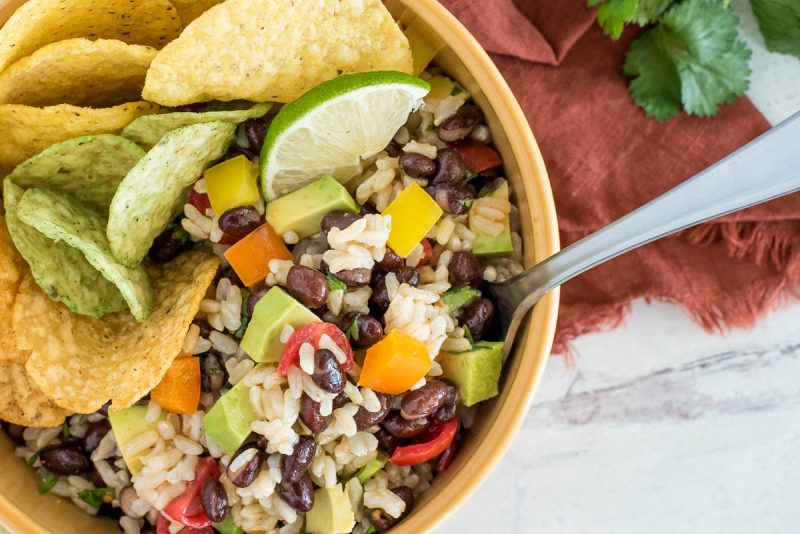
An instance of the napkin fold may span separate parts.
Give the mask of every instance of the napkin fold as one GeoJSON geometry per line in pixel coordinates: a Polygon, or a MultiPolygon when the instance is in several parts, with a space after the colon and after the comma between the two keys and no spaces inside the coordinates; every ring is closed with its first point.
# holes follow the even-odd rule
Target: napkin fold
{"type": "MultiPolygon", "coordinates": [[[[627,45],[637,32],[629,29],[617,43],[602,34],[584,0],[482,0],[441,0],[465,24],[489,52],[518,99],[530,123],[548,168],[559,218],[562,246],[568,245],[638,207],[705,168],[767,130],[770,126],[746,97],[722,108],[715,118],[699,118],[682,115],[662,123],[648,118],[632,102],[621,70],[627,45]]],[[[693,228],[619,257],[563,285],[554,353],[566,353],[575,336],[617,326],[627,317],[632,299],[662,300],[682,305],[704,329],[720,331],[733,327],[747,327],[785,297],[795,295],[800,271],[800,204],[794,195],[693,228]]]]}

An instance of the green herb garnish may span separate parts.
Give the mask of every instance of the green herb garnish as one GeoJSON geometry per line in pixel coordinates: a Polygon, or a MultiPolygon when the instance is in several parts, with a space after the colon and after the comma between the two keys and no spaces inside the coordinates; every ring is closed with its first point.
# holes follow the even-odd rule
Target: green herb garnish
{"type": "Polygon", "coordinates": [[[37,460],[39,458],[40,454],[44,448],[38,450],[32,455],[31,456],[26,462],[28,466],[33,466],[37,460]]]}
{"type": "Polygon", "coordinates": [[[451,96],[456,96],[464,92],[463,88],[457,84],[456,83],[450,93],[451,96]]]}
{"type": "Polygon", "coordinates": [[[57,483],[59,479],[58,475],[52,473],[48,473],[43,476],[41,485],[39,486],[38,491],[39,494],[45,494],[49,492],[57,483]]]}
{"type": "Polygon", "coordinates": [[[346,333],[347,337],[355,341],[358,341],[359,335],[358,320],[361,314],[357,313],[351,322],[346,329],[345,333],[346,333]]]}
{"type": "Polygon", "coordinates": [[[465,185],[475,178],[479,176],[479,174],[474,172],[469,169],[465,169],[465,179],[463,180],[463,184],[465,185]]]}
{"type": "Polygon", "coordinates": [[[333,291],[338,290],[347,290],[347,285],[331,273],[326,274],[326,279],[328,284],[329,290],[333,291]]]}
{"type": "Polygon", "coordinates": [[[465,324],[463,327],[464,331],[464,335],[467,340],[472,344],[474,344],[475,343],[469,327],[465,324]]]}
{"type": "Polygon", "coordinates": [[[100,508],[103,503],[110,503],[113,499],[116,491],[112,488],[104,487],[90,490],[83,490],[78,493],[78,497],[90,506],[96,508],[100,508]]]}

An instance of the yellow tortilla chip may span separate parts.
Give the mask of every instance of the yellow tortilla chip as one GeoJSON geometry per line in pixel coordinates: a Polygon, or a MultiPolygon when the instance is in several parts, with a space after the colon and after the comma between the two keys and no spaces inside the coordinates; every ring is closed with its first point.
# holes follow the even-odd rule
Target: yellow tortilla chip
{"type": "Polygon", "coordinates": [[[263,0],[228,0],[211,8],[188,26],[178,38],[167,45],[157,54],[148,72],[143,95],[144,99],[166,105],[175,106],[204,101],[241,99],[259,102],[269,101],[290,102],[315,85],[344,73],[384,70],[412,71],[412,58],[408,41],[380,0],[295,0],[291,1],[263,0]]]}
{"type": "Polygon", "coordinates": [[[6,174],[19,164],[50,146],[58,142],[77,137],[105,133],[116,133],[137,117],[159,112],[161,107],[147,102],[133,102],[114,107],[97,109],[78,107],[65,104],[40,108],[14,104],[0,104],[0,170],[6,174]]]}
{"type": "Polygon", "coordinates": [[[149,269],[154,285],[154,312],[145,322],[139,323],[127,312],[107,316],[101,319],[94,319],[72,313],[63,305],[48,298],[27,274],[23,281],[13,310],[13,324],[26,326],[15,331],[18,348],[33,351],[25,367],[37,385],[61,407],[80,413],[93,413],[111,398],[114,409],[128,407],[150,392],[160,381],[180,351],[189,326],[197,313],[200,304],[217,271],[219,262],[217,258],[201,252],[186,253],[167,264],[149,269]]]}
{"type": "Polygon", "coordinates": [[[54,404],[31,379],[27,372],[24,364],[18,363],[11,364],[0,364],[0,419],[15,424],[33,427],[51,427],[61,425],[70,413],[54,404]]]}
{"type": "MultiPolygon", "coordinates": [[[[0,324],[11,325],[11,311],[23,274],[26,269],[25,261],[15,248],[8,231],[6,224],[5,217],[0,217],[0,324]]],[[[29,353],[18,350],[13,335],[1,335],[0,340],[0,365],[19,363],[25,364],[29,353]]]]}
{"type": "Polygon", "coordinates": [[[0,73],[16,61],[31,54],[45,45],[61,40],[79,37],[94,39],[118,39],[127,43],[145,45],[160,48],[179,35],[181,28],[180,19],[173,5],[167,0],[101,0],[90,2],[83,0],[29,0],[16,10],[0,31],[0,73]]]}
{"type": "Polygon", "coordinates": [[[222,2],[224,0],[172,0],[172,3],[177,10],[184,28],[203,13],[215,5],[222,2]]]}
{"type": "Polygon", "coordinates": [[[0,103],[23,104],[33,106],[47,106],[61,104],[70,104],[78,106],[107,107],[141,99],[141,92],[147,70],[157,50],[151,47],[127,44],[121,41],[104,39],[93,41],[82,38],[75,38],[51,43],[13,64],[0,75],[0,103]]]}

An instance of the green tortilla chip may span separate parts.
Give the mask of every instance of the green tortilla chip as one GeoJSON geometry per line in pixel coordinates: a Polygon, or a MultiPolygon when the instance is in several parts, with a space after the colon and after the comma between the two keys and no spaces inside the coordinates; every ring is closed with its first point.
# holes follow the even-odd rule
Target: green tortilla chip
{"type": "Polygon", "coordinates": [[[3,193],[7,227],[17,249],[29,265],[35,281],[51,299],[61,301],[71,310],[82,315],[97,317],[127,309],[127,304],[116,286],[89,264],[81,252],[65,243],[53,241],[36,230],[20,221],[17,215],[17,206],[24,193],[23,189],[14,184],[9,178],[4,180],[3,193]]]}
{"type": "Polygon", "coordinates": [[[147,253],[154,240],[180,212],[189,188],[200,176],[209,164],[221,158],[235,138],[236,125],[228,122],[212,122],[184,127],[173,131],[164,136],[128,174],[119,186],[110,206],[107,235],[114,257],[123,264],[130,266],[138,265],[147,253]]]}
{"type": "Polygon", "coordinates": [[[119,184],[134,165],[146,154],[136,143],[119,136],[107,134],[70,139],[53,145],[42,152],[19,165],[9,177],[19,186],[26,188],[45,188],[70,193],[89,204],[100,213],[107,214],[108,208],[119,184]]]}
{"type": "Polygon", "coordinates": [[[197,124],[219,121],[225,122],[240,123],[253,118],[259,118],[265,115],[271,107],[272,103],[258,103],[247,109],[231,109],[215,111],[196,112],[177,112],[138,118],[124,128],[121,135],[131,140],[146,146],[153,146],[167,133],[181,127],[197,124]]]}
{"type": "MultiPolygon", "coordinates": [[[[53,240],[63,242],[81,252],[86,261],[117,287],[128,305],[133,316],[139,321],[145,320],[152,310],[152,290],[148,275],[143,267],[129,268],[119,264],[113,257],[105,233],[106,221],[87,204],[68,194],[44,189],[29,189],[24,193],[17,207],[17,215],[21,221],[53,240]]],[[[91,291],[91,287],[83,287],[83,291],[91,291]]]]}

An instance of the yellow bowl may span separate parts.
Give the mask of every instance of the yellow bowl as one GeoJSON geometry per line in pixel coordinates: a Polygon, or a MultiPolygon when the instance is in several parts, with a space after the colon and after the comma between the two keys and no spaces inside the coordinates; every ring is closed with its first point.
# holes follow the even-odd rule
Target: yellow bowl
{"type": "MultiPolygon", "coordinates": [[[[520,213],[526,265],[531,265],[555,253],[559,247],[557,221],[547,172],[537,145],[522,111],[504,80],[483,49],[462,25],[442,6],[434,0],[386,0],[386,4],[395,16],[405,24],[413,24],[430,40],[441,48],[434,62],[467,88],[484,111],[498,148],[502,154],[520,213]]],[[[518,340],[514,354],[506,364],[500,396],[482,405],[474,427],[467,435],[456,461],[447,472],[436,478],[432,488],[421,497],[413,513],[392,530],[394,534],[414,534],[430,530],[452,513],[473,493],[503,456],[523,421],[548,357],[554,333],[558,307],[558,291],[553,291],[537,304],[527,320],[518,340]]],[[[2,434],[0,443],[0,521],[16,533],[118,533],[118,527],[111,520],[88,517],[67,500],[50,495],[40,497],[36,491],[39,482],[33,471],[21,460],[13,455],[13,444],[2,434]]],[[[24,0],[0,0],[0,24],[4,22],[24,0]]]]}

